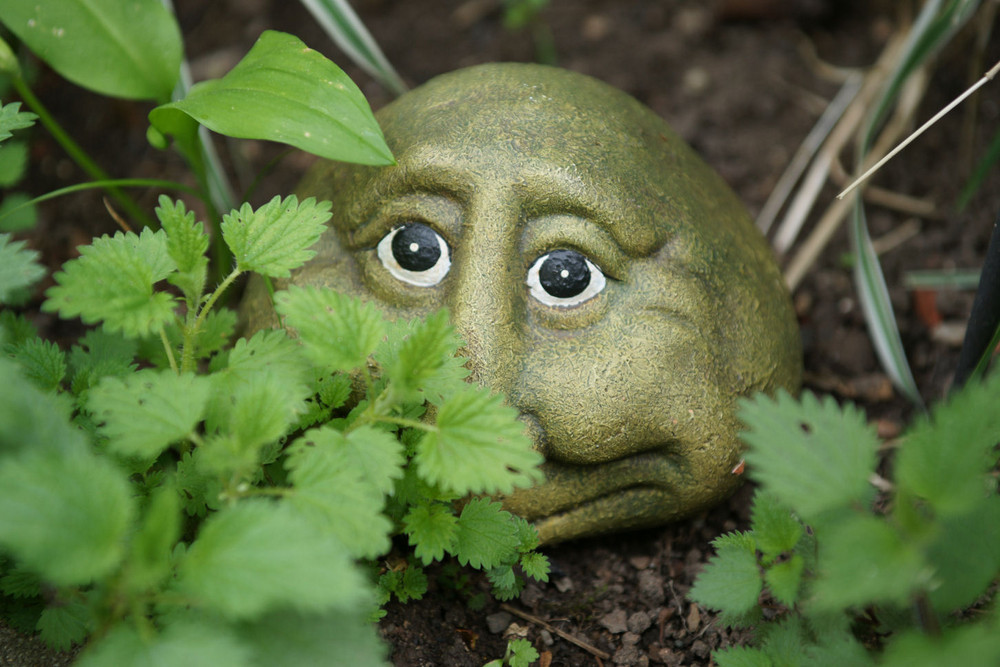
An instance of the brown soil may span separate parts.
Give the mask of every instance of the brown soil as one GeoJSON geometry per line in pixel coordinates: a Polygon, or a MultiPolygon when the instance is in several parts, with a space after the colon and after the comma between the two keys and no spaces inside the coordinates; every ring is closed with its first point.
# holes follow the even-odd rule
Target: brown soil
{"type": "MultiPolygon", "coordinates": [[[[798,146],[837,88],[806,53],[810,47],[825,61],[840,67],[865,67],[873,61],[898,22],[897,7],[906,3],[817,0],[736,1],[554,0],[542,16],[553,34],[559,65],[598,77],[634,95],[663,117],[716,168],[756,214],[798,146]]],[[[476,577],[462,593],[440,582],[440,570],[431,570],[431,589],[423,601],[391,606],[382,627],[396,665],[478,666],[503,655],[507,636],[526,636],[551,665],[707,665],[712,650],[748,639],[717,625],[711,613],[685,600],[693,579],[711,552],[710,541],[723,532],[747,527],[749,486],[724,505],[693,519],[658,529],[547,548],[554,569],[549,584],[531,584],[507,612],[494,601],[477,611],[467,608],[465,597],[488,586],[476,577]],[[567,635],[591,648],[576,646],[567,635]]],[[[1000,115],[1000,87],[986,88],[975,103],[979,115],[972,140],[962,140],[967,115],[958,110],[887,167],[876,179],[881,186],[937,202],[942,215],[919,220],[920,233],[884,255],[883,261],[906,349],[925,400],[934,401],[945,393],[957,358],[962,326],[971,306],[971,294],[945,291],[919,296],[923,305],[936,298],[936,308],[917,310],[914,295],[903,288],[903,273],[914,269],[975,268],[981,261],[998,201],[990,178],[963,214],[951,206],[973,162],[983,154],[1000,115]]],[[[843,256],[848,250],[847,234],[840,231],[794,295],[804,341],[808,388],[862,403],[883,434],[893,436],[911,417],[912,407],[891,390],[873,352],[843,256]]],[[[504,29],[498,0],[356,0],[353,4],[402,76],[413,86],[445,71],[485,61],[535,59],[530,32],[504,29]]],[[[390,99],[380,87],[348,63],[297,3],[260,0],[190,1],[177,3],[196,79],[219,75],[240,58],[264,28],[293,32],[346,68],[376,108],[390,99]]],[[[43,72],[35,88],[68,128],[104,167],[117,176],[184,178],[180,161],[145,145],[145,106],[102,100],[43,72]]],[[[27,238],[56,267],[93,235],[116,230],[97,194],[84,194],[46,204],[37,231],[27,238]]],[[[967,35],[940,58],[917,118],[929,116],[969,83],[971,40],[967,35]]],[[[34,170],[27,188],[35,195],[83,179],[82,174],[41,131],[33,143],[34,170]]],[[[294,154],[284,158],[257,191],[256,202],[291,190],[309,160],[294,154]]],[[[238,146],[234,169],[245,184],[280,148],[245,141],[238,146]]],[[[872,206],[868,213],[873,236],[880,237],[911,217],[872,206]]],[[[77,329],[39,315],[36,322],[56,338],[72,336],[77,329]]],[[[0,664],[53,664],[51,658],[10,658],[0,649],[0,664]]],[[[140,194],[141,205],[152,208],[157,193],[140,194]]],[[[984,56],[987,65],[999,57],[994,43],[984,56]]],[[[828,202],[836,192],[828,184],[820,202],[828,202]]]]}

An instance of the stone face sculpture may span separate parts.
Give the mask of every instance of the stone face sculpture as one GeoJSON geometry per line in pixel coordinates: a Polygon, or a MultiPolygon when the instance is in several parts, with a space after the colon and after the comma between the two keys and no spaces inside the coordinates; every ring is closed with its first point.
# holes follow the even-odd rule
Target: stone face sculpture
{"type": "MultiPolygon", "coordinates": [[[[689,515],[722,499],[737,487],[740,457],[736,398],[761,390],[798,389],[801,367],[799,336],[788,296],[770,252],[732,191],[660,118],[631,97],[588,76],[529,64],[492,64],[442,75],[403,96],[376,114],[399,166],[377,168],[321,162],[304,180],[299,193],[333,200],[333,218],[315,259],[291,279],[294,283],[326,286],[376,302],[392,317],[416,317],[446,306],[463,340],[473,379],[507,395],[544,458],[545,482],[502,499],[507,508],[534,522],[544,542],[661,523],[689,515]]],[[[266,300],[258,293],[247,298],[251,328],[263,326],[266,300]]]]}

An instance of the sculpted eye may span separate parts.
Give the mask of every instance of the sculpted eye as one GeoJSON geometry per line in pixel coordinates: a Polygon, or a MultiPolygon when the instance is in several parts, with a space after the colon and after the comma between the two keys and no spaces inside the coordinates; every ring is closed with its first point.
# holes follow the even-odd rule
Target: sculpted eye
{"type": "Polygon", "coordinates": [[[537,258],[529,269],[526,281],[531,295],[545,305],[561,307],[575,306],[589,300],[601,292],[607,283],[602,271],[581,253],[566,249],[559,249],[537,258]]]}
{"type": "Polygon", "coordinates": [[[377,254],[381,262],[392,275],[399,280],[409,284],[426,287],[437,285],[447,274],[451,265],[449,248],[445,240],[428,225],[420,223],[409,223],[391,231],[378,243],[377,254]]]}

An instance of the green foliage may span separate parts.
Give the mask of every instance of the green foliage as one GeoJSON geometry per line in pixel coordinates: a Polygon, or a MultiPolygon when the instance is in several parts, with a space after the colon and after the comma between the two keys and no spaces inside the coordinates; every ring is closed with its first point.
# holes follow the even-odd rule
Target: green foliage
{"type": "Polygon", "coordinates": [[[878,440],[857,409],[806,395],[798,403],[782,393],[774,399],[760,396],[741,405],[750,474],[761,486],[755,497],[749,532],[724,535],[713,542],[717,552],[695,582],[690,596],[698,602],[721,611],[721,621],[732,626],[757,626],[757,646],[723,650],[714,657],[720,666],[798,664],[844,665],[994,664],[1000,654],[996,610],[988,609],[961,619],[968,606],[988,603],[1000,568],[1000,504],[995,473],[1000,424],[995,407],[1000,391],[1000,373],[983,382],[972,384],[915,422],[905,434],[894,460],[892,487],[876,510],[874,479],[878,440]]]}
{"type": "Polygon", "coordinates": [[[59,272],[42,308],[98,325],[66,353],[40,338],[22,316],[0,314],[0,588],[5,606],[19,600],[21,617],[55,647],[86,643],[79,665],[220,664],[322,664],[332,655],[350,656],[350,664],[382,665],[385,653],[365,619],[392,596],[404,601],[421,597],[429,585],[422,566],[450,557],[487,573],[497,597],[507,600],[523,588],[523,575],[545,581],[549,569],[534,529],[487,498],[458,499],[474,494],[509,490],[537,479],[539,461],[513,412],[497,397],[464,382],[454,355],[462,344],[442,312],[422,321],[388,322],[376,308],[325,290],[292,288],[275,296],[289,329],[267,330],[228,344],[236,316],[212,309],[221,294],[247,267],[278,276],[306,262],[330,207],[292,197],[230,214],[224,234],[237,260],[233,274],[206,295],[206,229],[183,205],[161,198],[157,214],[163,229],[97,239],[59,272]],[[407,535],[413,555],[390,554],[394,535],[407,535]],[[355,386],[366,388],[357,405],[346,405],[355,386]],[[430,399],[441,404],[433,420],[425,407],[430,399]]]}
{"type": "Polygon", "coordinates": [[[213,130],[229,136],[279,141],[326,158],[372,165],[387,165],[395,163],[391,153],[361,91],[340,68],[317,52],[307,48],[297,37],[271,30],[264,32],[248,54],[224,78],[197,83],[184,99],[157,107],[149,114],[153,127],[165,134],[189,134],[196,121],[213,130]]]}
{"type": "Polygon", "coordinates": [[[126,4],[115,0],[52,0],[42,3],[19,0],[7,0],[0,9],[0,20],[38,55],[64,77],[82,86],[106,95],[135,99],[168,100],[177,80],[182,54],[181,36],[174,18],[158,0],[134,0],[126,4]]]}
{"type": "Polygon", "coordinates": [[[25,241],[10,241],[10,234],[0,234],[0,304],[10,303],[19,293],[44,275],[44,269],[35,261],[38,255],[35,251],[24,249],[25,241]]]}
{"type": "Polygon", "coordinates": [[[527,639],[515,639],[509,641],[503,658],[490,661],[483,666],[486,667],[503,667],[506,665],[510,667],[528,667],[540,657],[537,651],[527,639]]]}

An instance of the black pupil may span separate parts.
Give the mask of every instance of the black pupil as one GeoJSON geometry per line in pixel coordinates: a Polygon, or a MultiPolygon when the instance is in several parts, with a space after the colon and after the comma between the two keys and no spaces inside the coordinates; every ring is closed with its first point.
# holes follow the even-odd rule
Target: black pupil
{"type": "Polygon", "coordinates": [[[590,282],[590,271],[583,255],[571,250],[562,249],[552,251],[547,257],[539,268],[539,284],[551,295],[558,298],[567,298],[575,296],[583,292],[590,282]]]}
{"type": "Polygon", "coordinates": [[[403,226],[394,236],[392,240],[392,250],[393,256],[402,268],[411,271],[418,272],[427,271],[435,265],[441,256],[441,249],[438,239],[438,235],[429,226],[418,223],[403,226]]]}

